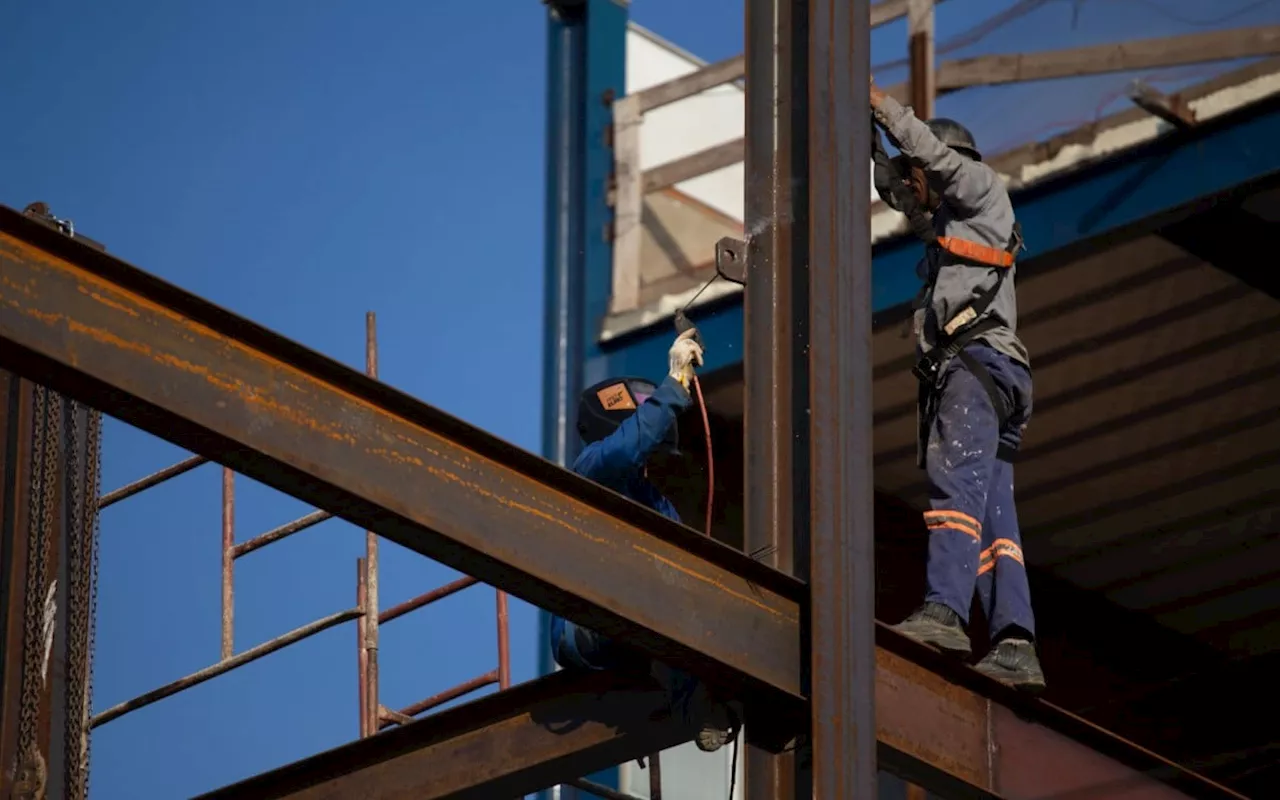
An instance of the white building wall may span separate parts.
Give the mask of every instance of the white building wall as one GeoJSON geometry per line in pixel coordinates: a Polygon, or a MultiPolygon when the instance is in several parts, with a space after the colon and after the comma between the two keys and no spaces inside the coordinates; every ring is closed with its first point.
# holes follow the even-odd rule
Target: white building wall
{"type": "MultiPolygon", "coordinates": [[[[741,137],[745,129],[745,97],[741,83],[723,85],[646,113],[640,135],[641,169],[647,169],[741,137]]],[[[626,45],[626,92],[630,94],[694,72],[707,63],[633,23],[628,30],[626,45]]],[[[678,184],[677,189],[740,222],[744,214],[744,168],[740,163],[678,184]]],[[[877,197],[870,182],[867,188],[873,200],[877,197]]]]}

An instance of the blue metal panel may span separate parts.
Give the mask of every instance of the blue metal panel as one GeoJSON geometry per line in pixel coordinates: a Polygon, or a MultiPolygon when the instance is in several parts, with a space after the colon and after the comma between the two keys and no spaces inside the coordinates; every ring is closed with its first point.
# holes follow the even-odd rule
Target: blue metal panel
{"type": "MultiPolygon", "coordinates": [[[[548,28],[548,115],[546,225],[546,323],[544,363],[543,454],[561,463],[570,463],[580,445],[572,421],[583,382],[583,358],[595,351],[596,334],[611,292],[612,246],[607,236],[613,213],[606,203],[607,183],[614,164],[606,136],[613,120],[605,98],[624,94],[627,5],[615,0],[583,0],[550,4],[570,7],[561,15],[551,12],[548,28]]],[[[547,644],[548,614],[539,613],[539,671],[548,673],[554,668],[547,644]]],[[[619,770],[615,768],[586,777],[613,789],[619,785],[619,770]]]]}
{"type": "MultiPolygon", "coordinates": [[[[583,141],[581,125],[582,73],[580,66],[585,48],[585,26],[578,16],[562,16],[549,14],[547,46],[547,176],[544,244],[545,250],[545,289],[542,455],[562,465],[570,463],[576,452],[577,437],[573,428],[574,405],[581,388],[583,337],[582,187],[583,141]]],[[[540,675],[555,669],[543,634],[538,637],[540,675]]],[[[545,631],[549,618],[546,612],[539,612],[540,630],[545,631]]]]}
{"type": "MultiPolygon", "coordinates": [[[[1239,114],[1211,122],[1189,132],[1167,136],[1115,158],[1015,193],[1013,199],[1028,246],[1027,258],[1036,258],[1136,227],[1153,229],[1163,218],[1205,198],[1280,171],[1280,100],[1267,100],[1239,114]]],[[[878,244],[874,249],[872,300],[875,312],[888,312],[909,303],[920,286],[914,270],[921,253],[919,242],[906,236],[878,244]]],[[[588,349],[586,375],[632,374],[649,375],[663,370],[671,330],[669,321],[610,343],[604,351],[588,349]]],[[[743,309],[738,295],[713,310],[695,316],[707,342],[707,370],[741,364],[743,309]]]]}

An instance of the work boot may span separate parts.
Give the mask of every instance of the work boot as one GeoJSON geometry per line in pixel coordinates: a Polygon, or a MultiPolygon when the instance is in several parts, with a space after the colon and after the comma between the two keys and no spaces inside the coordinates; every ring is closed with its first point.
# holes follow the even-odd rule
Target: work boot
{"type": "Polygon", "coordinates": [[[917,642],[932,646],[947,653],[967,658],[972,652],[971,644],[958,615],[951,608],[939,603],[927,602],[905,620],[891,629],[917,642]]]}
{"type": "Polygon", "coordinates": [[[708,698],[702,714],[701,728],[695,739],[696,746],[703,752],[714,752],[733,741],[737,734],[738,723],[732,710],[727,705],[708,698]]]}
{"type": "Polygon", "coordinates": [[[1046,685],[1041,666],[1033,642],[1025,639],[1010,638],[999,642],[975,667],[977,671],[1012,688],[1034,694],[1042,692],[1046,685]]]}

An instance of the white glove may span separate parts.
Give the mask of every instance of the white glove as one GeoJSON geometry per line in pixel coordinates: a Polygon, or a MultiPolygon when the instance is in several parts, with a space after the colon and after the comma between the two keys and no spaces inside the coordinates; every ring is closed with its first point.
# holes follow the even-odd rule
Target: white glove
{"type": "Polygon", "coordinates": [[[703,349],[693,338],[696,334],[696,329],[689,329],[680,334],[675,340],[669,351],[669,375],[679,381],[687,390],[694,371],[694,366],[701,366],[703,362],[703,349]]]}

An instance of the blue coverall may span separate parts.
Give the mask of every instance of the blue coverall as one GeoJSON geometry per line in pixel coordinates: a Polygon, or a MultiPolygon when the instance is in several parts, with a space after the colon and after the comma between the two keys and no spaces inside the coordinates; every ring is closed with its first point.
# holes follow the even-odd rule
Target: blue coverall
{"type": "MultiPolygon", "coordinates": [[[[668,376],[651,397],[644,402],[607,437],[586,445],[571,467],[572,471],[618,492],[679,523],[680,518],[673,504],[644,476],[643,469],[650,456],[659,448],[677,422],[678,415],[692,405],[689,393],[676,379],[668,376]]],[[[626,661],[641,658],[635,651],[619,647],[606,637],[558,616],[552,616],[550,630],[551,651],[557,663],[564,668],[601,669],[621,666],[626,661]]]]}

